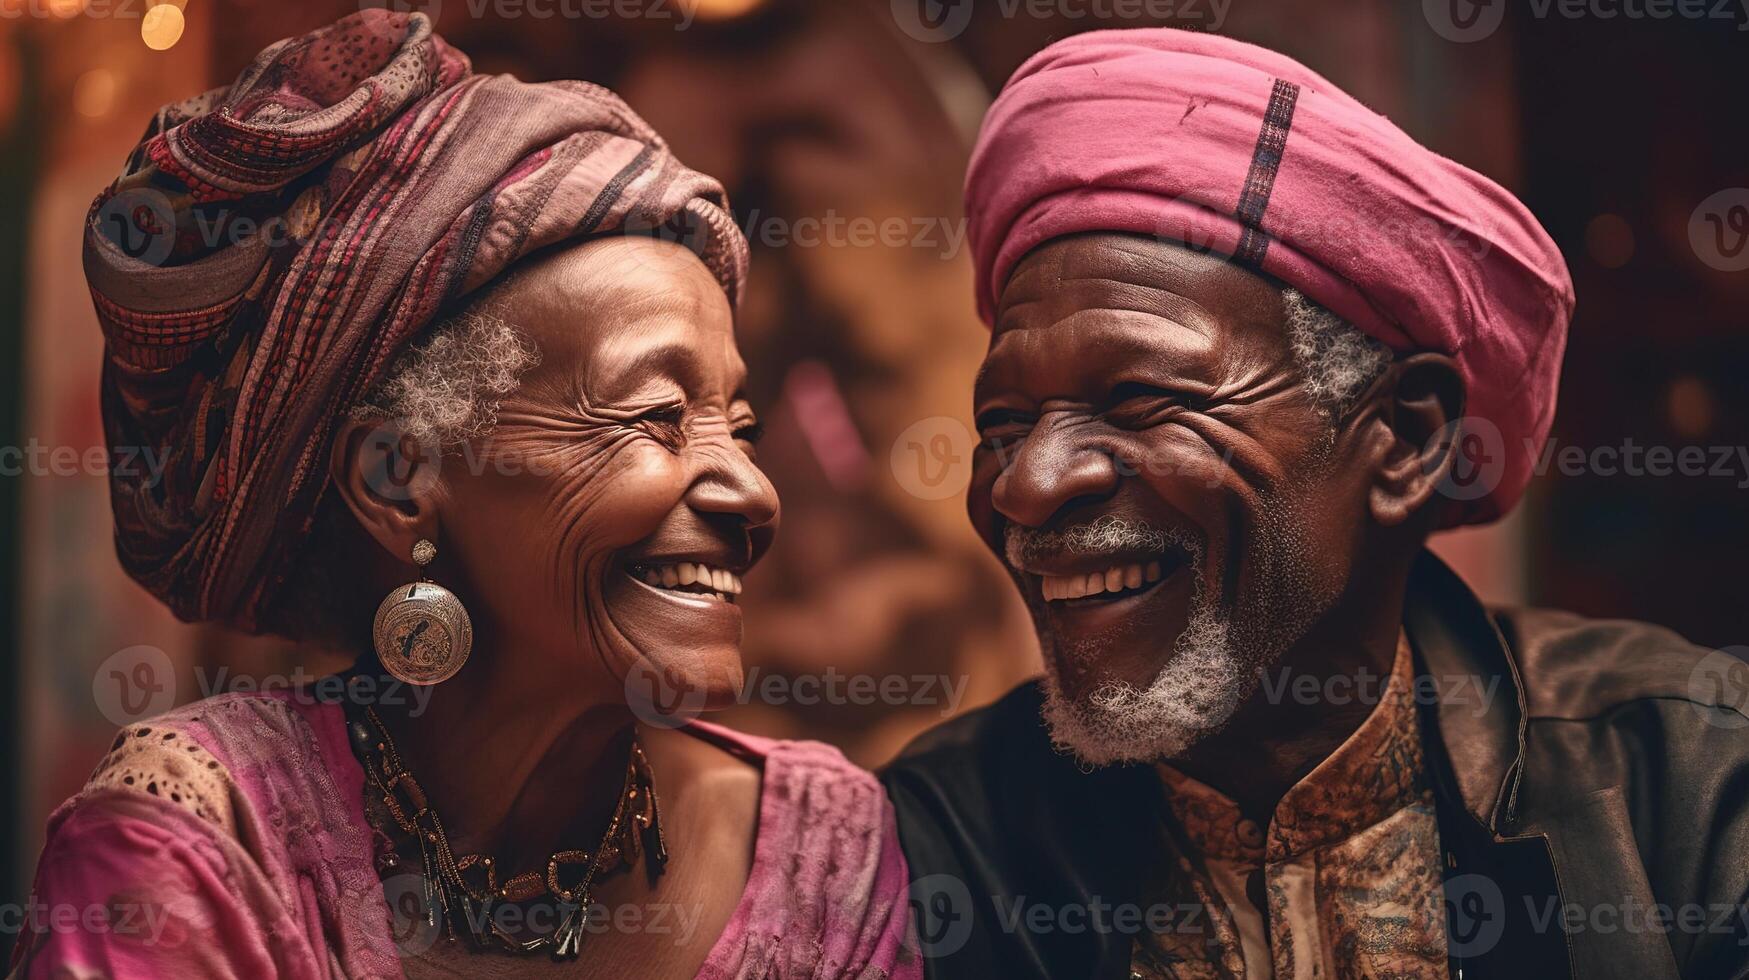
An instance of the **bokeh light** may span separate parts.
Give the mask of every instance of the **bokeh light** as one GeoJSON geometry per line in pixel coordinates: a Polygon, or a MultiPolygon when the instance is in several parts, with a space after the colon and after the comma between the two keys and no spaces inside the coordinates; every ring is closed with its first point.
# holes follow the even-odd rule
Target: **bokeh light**
{"type": "Polygon", "coordinates": [[[730,20],[745,16],[764,6],[767,0],[683,0],[683,4],[700,20],[708,22],[730,20]]]}
{"type": "Polygon", "coordinates": [[[1626,220],[1619,215],[1610,213],[1596,215],[1588,224],[1585,234],[1587,252],[1594,262],[1606,269],[1617,269],[1626,265],[1632,258],[1635,248],[1635,239],[1632,228],[1626,220]]]}
{"type": "Polygon", "coordinates": [[[1697,439],[1705,435],[1712,425],[1715,414],[1715,400],[1711,389],[1705,381],[1692,376],[1684,376],[1673,381],[1666,394],[1666,412],[1672,431],[1687,439],[1697,439]]]}
{"type": "Polygon", "coordinates": [[[149,48],[160,51],[167,50],[176,44],[181,37],[185,27],[185,20],[181,9],[172,3],[165,3],[153,7],[147,11],[141,21],[141,37],[149,48]]]}
{"type": "Polygon", "coordinates": [[[108,115],[114,105],[117,88],[117,79],[113,72],[104,68],[94,68],[80,75],[73,88],[73,107],[78,114],[87,118],[97,119],[108,115]]]}

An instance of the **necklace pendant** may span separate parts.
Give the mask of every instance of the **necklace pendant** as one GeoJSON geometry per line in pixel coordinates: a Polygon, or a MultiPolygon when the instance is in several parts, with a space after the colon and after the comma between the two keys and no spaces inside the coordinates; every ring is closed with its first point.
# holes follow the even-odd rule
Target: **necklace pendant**
{"type": "Polygon", "coordinates": [[[577,959],[590,922],[593,886],[607,877],[632,869],[642,855],[653,887],[670,858],[660,823],[659,805],[649,764],[634,735],[620,796],[607,830],[593,851],[579,849],[554,852],[543,871],[529,870],[500,882],[494,860],[485,854],[454,855],[440,819],[414,778],[407,772],[373,707],[365,704],[363,720],[355,718],[347,733],[364,767],[367,784],[382,808],[365,807],[378,840],[374,859],[380,875],[412,867],[415,846],[423,889],[425,923],[440,930],[451,945],[466,937],[471,951],[499,950],[513,954],[533,954],[546,949],[557,962],[577,959]],[[493,913],[502,903],[521,904],[546,894],[557,901],[561,919],[552,934],[521,937],[511,932],[493,913]],[[397,831],[410,841],[389,836],[397,831]]]}
{"type": "Polygon", "coordinates": [[[669,857],[659,822],[653,821],[641,829],[642,845],[649,879],[652,884],[664,873],[669,857]]]}
{"type": "Polygon", "coordinates": [[[586,916],[587,898],[584,901],[572,907],[554,934],[553,959],[558,960],[567,960],[574,959],[579,955],[584,923],[586,916]]]}

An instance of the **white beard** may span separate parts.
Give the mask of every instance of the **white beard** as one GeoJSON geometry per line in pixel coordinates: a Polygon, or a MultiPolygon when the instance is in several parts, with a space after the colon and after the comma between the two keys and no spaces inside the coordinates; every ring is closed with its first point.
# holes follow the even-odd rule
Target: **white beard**
{"type": "MultiPolygon", "coordinates": [[[[1257,592],[1230,611],[1197,580],[1186,626],[1173,645],[1173,653],[1145,689],[1123,680],[1105,680],[1077,700],[1064,691],[1060,674],[1064,662],[1096,670],[1105,652],[1101,641],[1090,641],[1081,649],[1060,649],[1048,628],[1038,630],[1046,667],[1043,714],[1055,746],[1090,766],[1159,761],[1181,756],[1191,745],[1221,730],[1239,707],[1257,692],[1263,676],[1334,602],[1338,593],[1311,574],[1315,552],[1304,540],[1302,523],[1288,506],[1275,501],[1265,506],[1248,545],[1256,569],[1257,592]]],[[[1106,518],[1062,536],[1010,531],[1009,556],[1016,565],[1028,542],[1043,540],[1069,551],[1145,543],[1160,534],[1184,546],[1192,554],[1192,570],[1202,567],[1203,545],[1177,531],[1106,518]]]]}
{"type": "MultiPolygon", "coordinates": [[[[1054,745],[1086,764],[1097,766],[1131,762],[1147,762],[1177,756],[1202,738],[1219,730],[1260,684],[1260,672],[1236,652],[1231,624],[1218,617],[1211,603],[1198,597],[1186,628],[1175,643],[1173,655],[1145,689],[1122,681],[1106,681],[1081,700],[1071,698],[1062,689],[1057,664],[1062,651],[1046,650],[1044,717],[1054,745]]],[[[1073,654],[1085,657],[1091,650],[1073,654]]]]}

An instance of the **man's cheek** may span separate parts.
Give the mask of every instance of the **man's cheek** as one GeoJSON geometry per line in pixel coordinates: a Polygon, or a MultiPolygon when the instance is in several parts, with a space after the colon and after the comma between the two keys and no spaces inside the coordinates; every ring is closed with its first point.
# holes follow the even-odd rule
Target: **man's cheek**
{"type": "Polygon", "coordinates": [[[995,479],[1001,470],[981,454],[967,490],[967,514],[974,528],[990,549],[1001,558],[1004,547],[1001,537],[1002,522],[993,507],[991,495],[995,479]]]}

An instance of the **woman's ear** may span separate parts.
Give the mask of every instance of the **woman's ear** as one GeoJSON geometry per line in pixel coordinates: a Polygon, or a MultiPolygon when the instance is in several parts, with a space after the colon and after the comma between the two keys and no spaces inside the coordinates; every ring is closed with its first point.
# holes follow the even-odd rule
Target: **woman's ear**
{"type": "Polygon", "coordinates": [[[333,444],[330,465],[332,483],[361,527],[399,562],[409,562],[413,546],[420,538],[438,539],[441,452],[425,440],[413,438],[392,421],[348,420],[342,423],[333,444]]]}
{"type": "Polygon", "coordinates": [[[1425,352],[1408,355],[1392,362],[1378,388],[1376,422],[1387,430],[1386,450],[1376,464],[1368,501],[1373,518],[1386,528],[1403,524],[1429,504],[1451,472],[1457,424],[1463,415],[1465,391],[1455,360],[1443,354],[1425,352]]]}

